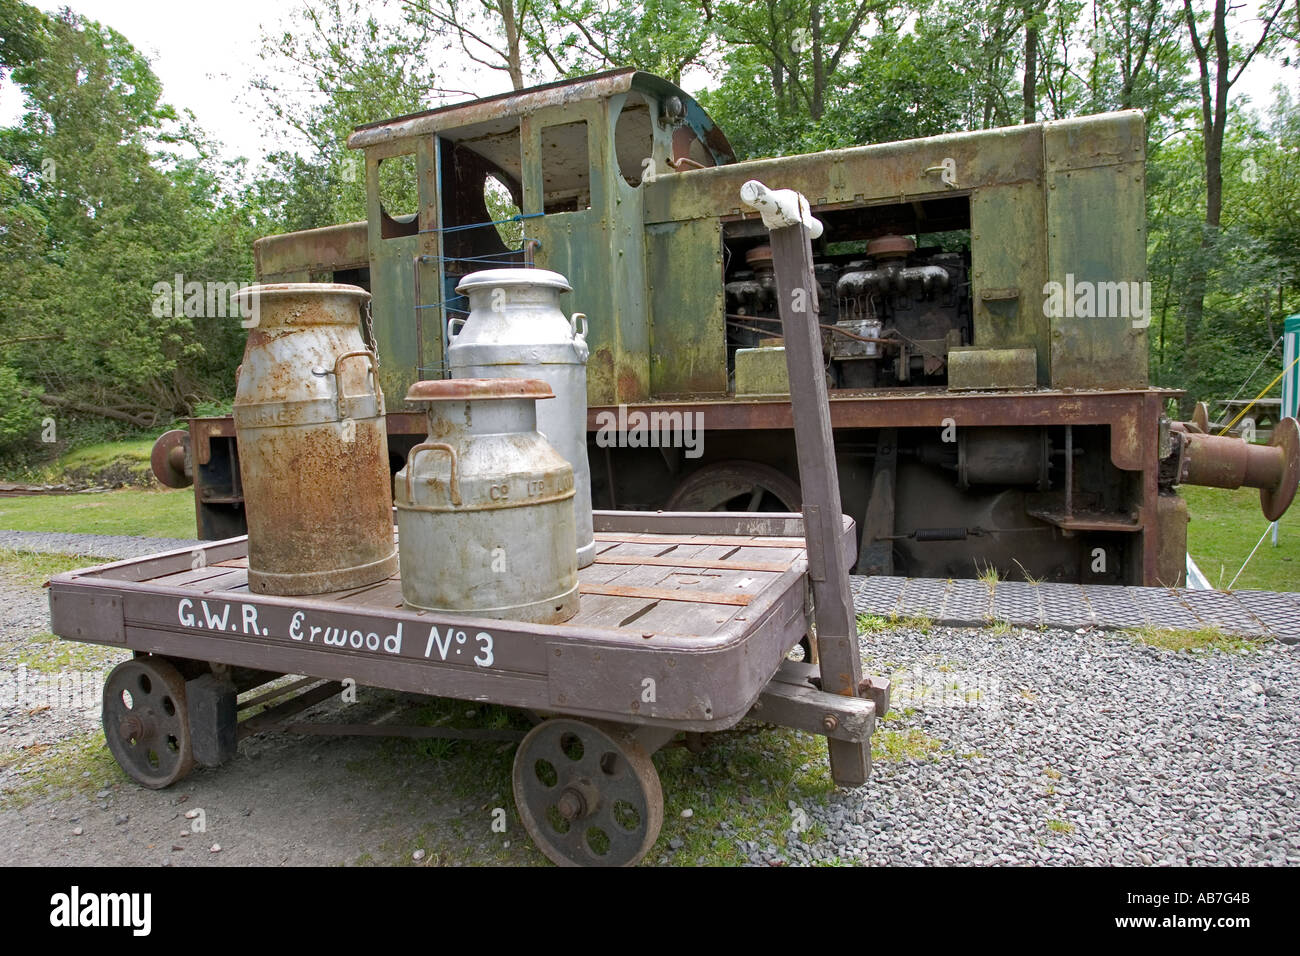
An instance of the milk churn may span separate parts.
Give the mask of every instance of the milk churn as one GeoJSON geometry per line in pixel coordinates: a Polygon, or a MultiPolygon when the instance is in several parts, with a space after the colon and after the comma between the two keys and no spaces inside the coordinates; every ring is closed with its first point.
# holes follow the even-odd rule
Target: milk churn
{"type": "Polygon", "coordinates": [[[453,378],[537,378],[549,384],[557,399],[542,403],[537,408],[538,429],[571,465],[574,473],[578,568],[588,566],[595,558],[589,467],[587,453],[586,316],[577,312],[567,321],[559,307],[560,293],[571,291],[568,281],[558,273],[537,269],[492,269],[469,274],[458,284],[457,291],[469,297],[469,317],[449,341],[448,362],[453,378]]]}
{"type": "Polygon", "coordinates": [[[537,430],[538,399],[554,400],[550,386],[536,379],[493,378],[416,382],[407,393],[406,402],[427,405],[428,439],[414,447],[394,480],[403,599],[416,608],[535,623],[559,623],[578,611],[573,469],[537,430]]]}
{"type": "Polygon", "coordinates": [[[255,285],[239,293],[241,301],[252,304],[252,325],[238,376],[234,413],[248,529],[249,590],[264,594],[312,594],[366,586],[396,573],[397,555],[392,530],[392,502],[383,397],[377,382],[374,353],[366,349],[360,333],[360,309],[371,297],[357,286],[315,283],[255,285]]]}

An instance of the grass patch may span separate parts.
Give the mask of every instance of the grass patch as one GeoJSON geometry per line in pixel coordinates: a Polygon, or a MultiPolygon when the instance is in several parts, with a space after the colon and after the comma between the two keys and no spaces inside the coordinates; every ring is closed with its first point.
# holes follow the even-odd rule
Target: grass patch
{"type": "Polygon", "coordinates": [[[744,724],[739,730],[709,735],[707,750],[697,757],[682,747],[671,746],[654,755],[665,797],[665,819],[659,842],[647,857],[647,862],[669,862],[679,865],[739,865],[749,860],[743,845],[750,840],[782,852],[796,842],[816,843],[826,838],[824,827],[810,820],[812,806],[824,804],[833,791],[823,738],[792,731],[744,724]],[[681,818],[682,810],[692,809],[691,818],[681,818]],[[672,850],[673,840],[681,840],[681,846],[672,850]]]}
{"type": "Polygon", "coordinates": [[[35,744],[22,749],[0,752],[0,770],[16,774],[16,782],[7,783],[0,793],[0,808],[20,808],[38,797],[54,792],[62,795],[72,792],[87,793],[129,781],[109,751],[102,732],[95,729],[50,745],[35,744]]]}
{"type": "MultiPolygon", "coordinates": [[[[1187,502],[1191,519],[1188,528],[1188,550],[1211,583],[1218,587],[1226,588],[1264,531],[1267,523],[1260,512],[1258,491],[1246,488],[1231,490],[1203,487],[1183,486],[1178,490],[1187,502]]],[[[1272,547],[1271,540],[1266,539],[1236,582],[1234,589],[1257,589],[1300,592],[1300,523],[1292,513],[1280,521],[1278,548],[1272,547]]]]}
{"type": "Polygon", "coordinates": [[[1062,820],[1053,818],[1047,821],[1047,825],[1048,829],[1054,832],[1068,834],[1074,832],[1075,828],[1073,824],[1062,820]]]}
{"type": "Polygon", "coordinates": [[[1012,633],[1014,629],[1010,623],[1004,620],[996,619],[988,626],[988,631],[995,636],[1006,636],[1012,633]]]}
{"type": "Polygon", "coordinates": [[[82,477],[93,479],[103,475],[113,480],[116,475],[122,476],[119,480],[148,484],[151,480],[150,460],[154,438],[143,438],[130,440],[92,444],[71,450],[61,457],[54,467],[56,478],[74,478],[82,477]]]}
{"type": "Polygon", "coordinates": [[[0,499],[0,527],[7,530],[61,532],[172,538],[193,538],[196,534],[193,489],[159,490],[127,489],[107,492],[66,495],[42,495],[0,499]]]}
{"type": "Polygon", "coordinates": [[[68,671],[109,671],[113,665],[127,657],[128,653],[125,649],[75,641],[66,641],[51,633],[44,633],[27,639],[18,656],[18,664],[25,665],[32,673],[53,674],[68,671]]]}
{"type": "Polygon", "coordinates": [[[1135,630],[1122,632],[1142,643],[1162,649],[1174,651],[1189,651],[1195,653],[1208,653],[1217,650],[1227,653],[1239,653],[1257,650],[1262,642],[1225,633],[1217,628],[1210,627],[1192,630],[1147,627],[1135,630]]]}
{"type": "MultiPolygon", "coordinates": [[[[815,843],[826,838],[825,828],[811,819],[813,806],[822,805],[835,790],[829,776],[824,739],[820,737],[748,723],[735,730],[708,735],[706,751],[697,755],[673,743],[653,755],[664,795],[664,821],[659,838],[642,864],[732,866],[749,861],[743,845],[750,840],[784,851],[796,841],[815,843]]],[[[411,849],[422,847],[430,854],[421,865],[458,859],[470,864],[547,865],[524,831],[514,802],[511,773],[516,746],[500,742],[388,739],[375,748],[374,757],[348,763],[349,772],[369,778],[394,772],[411,773],[414,763],[435,776],[422,784],[477,808],[404,846],[395,862],[409,864],[411,849]],[[495,807],[506,809],[507,832],[489,833],[491,814],[495,807]],[[445,849],[445,834],[463,831],[465,853],[445,849]]],[[[527,722],[517,711],[456,700],[430,700],[404,712],[398,722],[431,725],[527,728],[527,722]]]]}
{"type": "Polygon", "coordinates": [[[915,727],[907,730],[877,730],[872,737],[872,759],[896,762],[910,759],[925,760],[935,760],[943,744],[915,727]]]}
{"type": "Polygon", "coordinates": [[[885,722],[892,721],[900,721],[913,716],[917,712],[915,707],[907,706],[900,709],[892,706],[889,711],[881,720],[885,722]]]}
{"type": "Polygon", "coordinates": [[[23,584],[38,587],[42,585],[53,575],[104,563],[102,559],[66,554],[49,554],[0,548],[0,572],[23,584]]]}
{"type": "Polygon", "coordinates": [[[102,441],[76,445],[61,451],[56,458],[22,468],[7,468],[7,477],[24,482],[46,484],[66,484],[75,487],[116,486],[157,487],[150,466],[150,456],[156,435],[150,434],[111,441],[102,441]]]}

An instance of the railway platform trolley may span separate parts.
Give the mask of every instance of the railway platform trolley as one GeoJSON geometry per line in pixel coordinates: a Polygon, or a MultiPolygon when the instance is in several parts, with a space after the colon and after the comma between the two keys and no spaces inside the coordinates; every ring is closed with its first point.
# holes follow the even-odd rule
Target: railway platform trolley
{"type": "MultiPolygon", "coordinates": [[[[246,536],[59,575],[50,580],[51,627],[60,637],[130,648],[136,655],[109,673],[103,695],[103,726],[111,752],[130,777],[157,789],[183,778],[195,765],[216,766],[235,755],[238,739],[338,692],[344,680],[404,692],[521,708],[537,719],[516,751],[512,774],[516,805],[525,829],[550,860],[567,865],[635,864],[652,848],[662,824],[663,796],[651,755],[681,732],[693,735],[729,729],[748,716],[827,737],[831,777],[840,785],[862,785],[870,772],[870,735],[888,708],[888,681],[863,677],[847,572],[857,553],[854,521],[841,513],[819,327],[796,302],[816,302],[808,202],[790,190],[772,193],[755,180],[741,192],[770,228],[798,447],[804,513],[682,512],[595,512],[595,561],[579,571],[580,612],[561,624],[537,624],[410,610],[403,602],[400,572],[367,586],[302,598],[250,592],[246,536]],[[241,723],[239,695],[287,674],[307,675],[314,688],[241,723]],[[804,661],[789,659],[802,642],[804,661]]],[[[242,703],[271,699],[272,690],[242,703]]]]}
{"type": "MultiPolygon", "coordinates": [[[[800,515],[601,513],[596,516],[597,561],[580,573],[583,610],[563,626],[445,616],[403,608],[398,574],[371,587],[301,599],[249,593],[246,542],[243,537],[57,575],[49,582],[52,629],[61,637],[132,649],[135,656],[112,669],[104,687],[103,722],[109,748],[128,776],[144,786],[161,789],[183,778],[195,765],[216,766],[233,757],[238,739],[338,693],[344,680],[405,692],[522,708],[538,721],[520,743],[512,769],[516,804],[526,830],[549,859],[562,864],[632,864],[653,846],[662,823],[663,795],[650,755],[683,731],[693,735],[731,728],[747,715],[863,748],[888,701],[885,686],[867,684],[875,699],[842,696],[820,690],[818,667],[786,658],[812,632],[807,557],[800,515]],[[327,681],[256,717],[238,722],[240,692],[246,707],[259,687],[286,674],[303,674],[327,681]]],[[[850,561],[855,539],[852,520],[844,517],[839,547],[850,561]]],[[[863,783],[863,766],[847,768],[846,784],[863,783]]]]}

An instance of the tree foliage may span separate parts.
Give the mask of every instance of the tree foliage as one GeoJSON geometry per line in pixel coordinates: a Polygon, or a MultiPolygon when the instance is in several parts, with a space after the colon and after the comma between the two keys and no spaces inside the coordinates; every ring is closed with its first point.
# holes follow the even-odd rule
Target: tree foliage
{"type": "MultiPolygon", "coordinates": [[[[262,38],[262,68],[249,88],[271,155],[260,165],[222,161],[190,117],[172,110],[149,63],[125,37],[69,10],[50,15],[18,0],[0,0],[0,87],[13,86],[23,96],[23,117],[0,135],[0,449],[36,439],[42,417],[98,417],[132,426],[155,424],[230,395],[244,331],[229,317],[154,311],[158,282],[252,281],[251,242],[258,236],[361,219],[365,214],[365,179],[360,154],[345,147],[354,126],[479,93],[474,67],[515,87],[627,65],[664,76],[696,92],[743,159],[813,151],[1129,108],[1143,110],[1148,130],[1148,268],[1153,287],[1152,373],[1155,380],[1205,398],[1231,395],[1277,339],[1283,316],[1300,308],[1294,251],[1300,241],[1300,106],[1283,92],[1260,114],[1230,97],[1248,71],[1295,68],[1300,6],[1267,0],[1250,9],[1220,0],[487,0],[298,0],[262,38]]],[[[381,166],[381,198],[394,211],[413,208],[414,180],[381,166]]]]}
{"type": "Polygon", "coordinates": [[[223,387],[241,338],[238,322],[154,315],[151,286],[182,272],[188,280],[248,278],[248,237],[220,187],[221,172],[200,134],[162,100],[161,86],[146,60],[119,33],[66,11],[40,21],[39,31],[47,40],[42,58],[15,64],[11,78],[24,94],[22,122],[0,132],[0,149],[6,161],[0,181],[0,256],[5,272],[0,288],[0,361],[6,393],[38,401],[64,419],[91,414],[142,427],[186,412],[194,402],[223,387]]]}

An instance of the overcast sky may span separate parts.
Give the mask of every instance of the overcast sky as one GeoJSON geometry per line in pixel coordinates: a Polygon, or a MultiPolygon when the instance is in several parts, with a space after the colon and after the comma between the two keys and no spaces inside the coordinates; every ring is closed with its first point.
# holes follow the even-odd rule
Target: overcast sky
{"type": "MultiPolygon", "coordinates": [[[[76,12],[115,29],[149,58],[163,85],[164,100],[179,109],[192,109],[201,129],[222,144],[226,157],[242,155],[259,160],[269,146],[262,141],[262,124],[254,112],[259,96],[249,89],[249,75],[265,71],[258,54],[262,26],[274,28],[297,6],[296,0],[218,0],[212,3],[192,0],[62,0],[76,12]]],[[[0,92],[0,122],[11,123],[21,114],[21,97],[10,82],[0,92]]],[[[503,75],[480,76],[474,87],[488,93],[509,89],[508,79],[503,75]]],[[[45,10],[48,4],[37,0],[35,4],[45,10]]]]}
{"type": "MultiPolygon", "coordinates": [[[[257,55],[262,25],[275,28],[297,4],[295,0],[219,0],[213,3],[190,0],[65,0],[75,11],[113,27],[149,57],[164,85],[164,99],[179,109],[188,108],[195,113],[200,128],[223,145],[223,155],[261,159],[267,147],[256,112],[257,96],[249,90],[248,77],[262,69],[257,55]]],[[[1300,86],[1300,71],[1257,60],[1234,90],[1234,95],[1248,94],[1255,105],[1262,108],[1272,100],[1272,84],[1285,78],[1293,90],[1300,86]]],[[[0,88],[0,123],[12,124],[21,113],[21,99],[11,82],[0,88]]],[[[509,88],[505,74],[480,69],[472,87],[486,95],[509,88]]],[[[451,71],[463,75],[466,64],[454,64],[451,71]]],[[[388,6],[391,11],[400,6],[395,2],[388,6]]]]}

